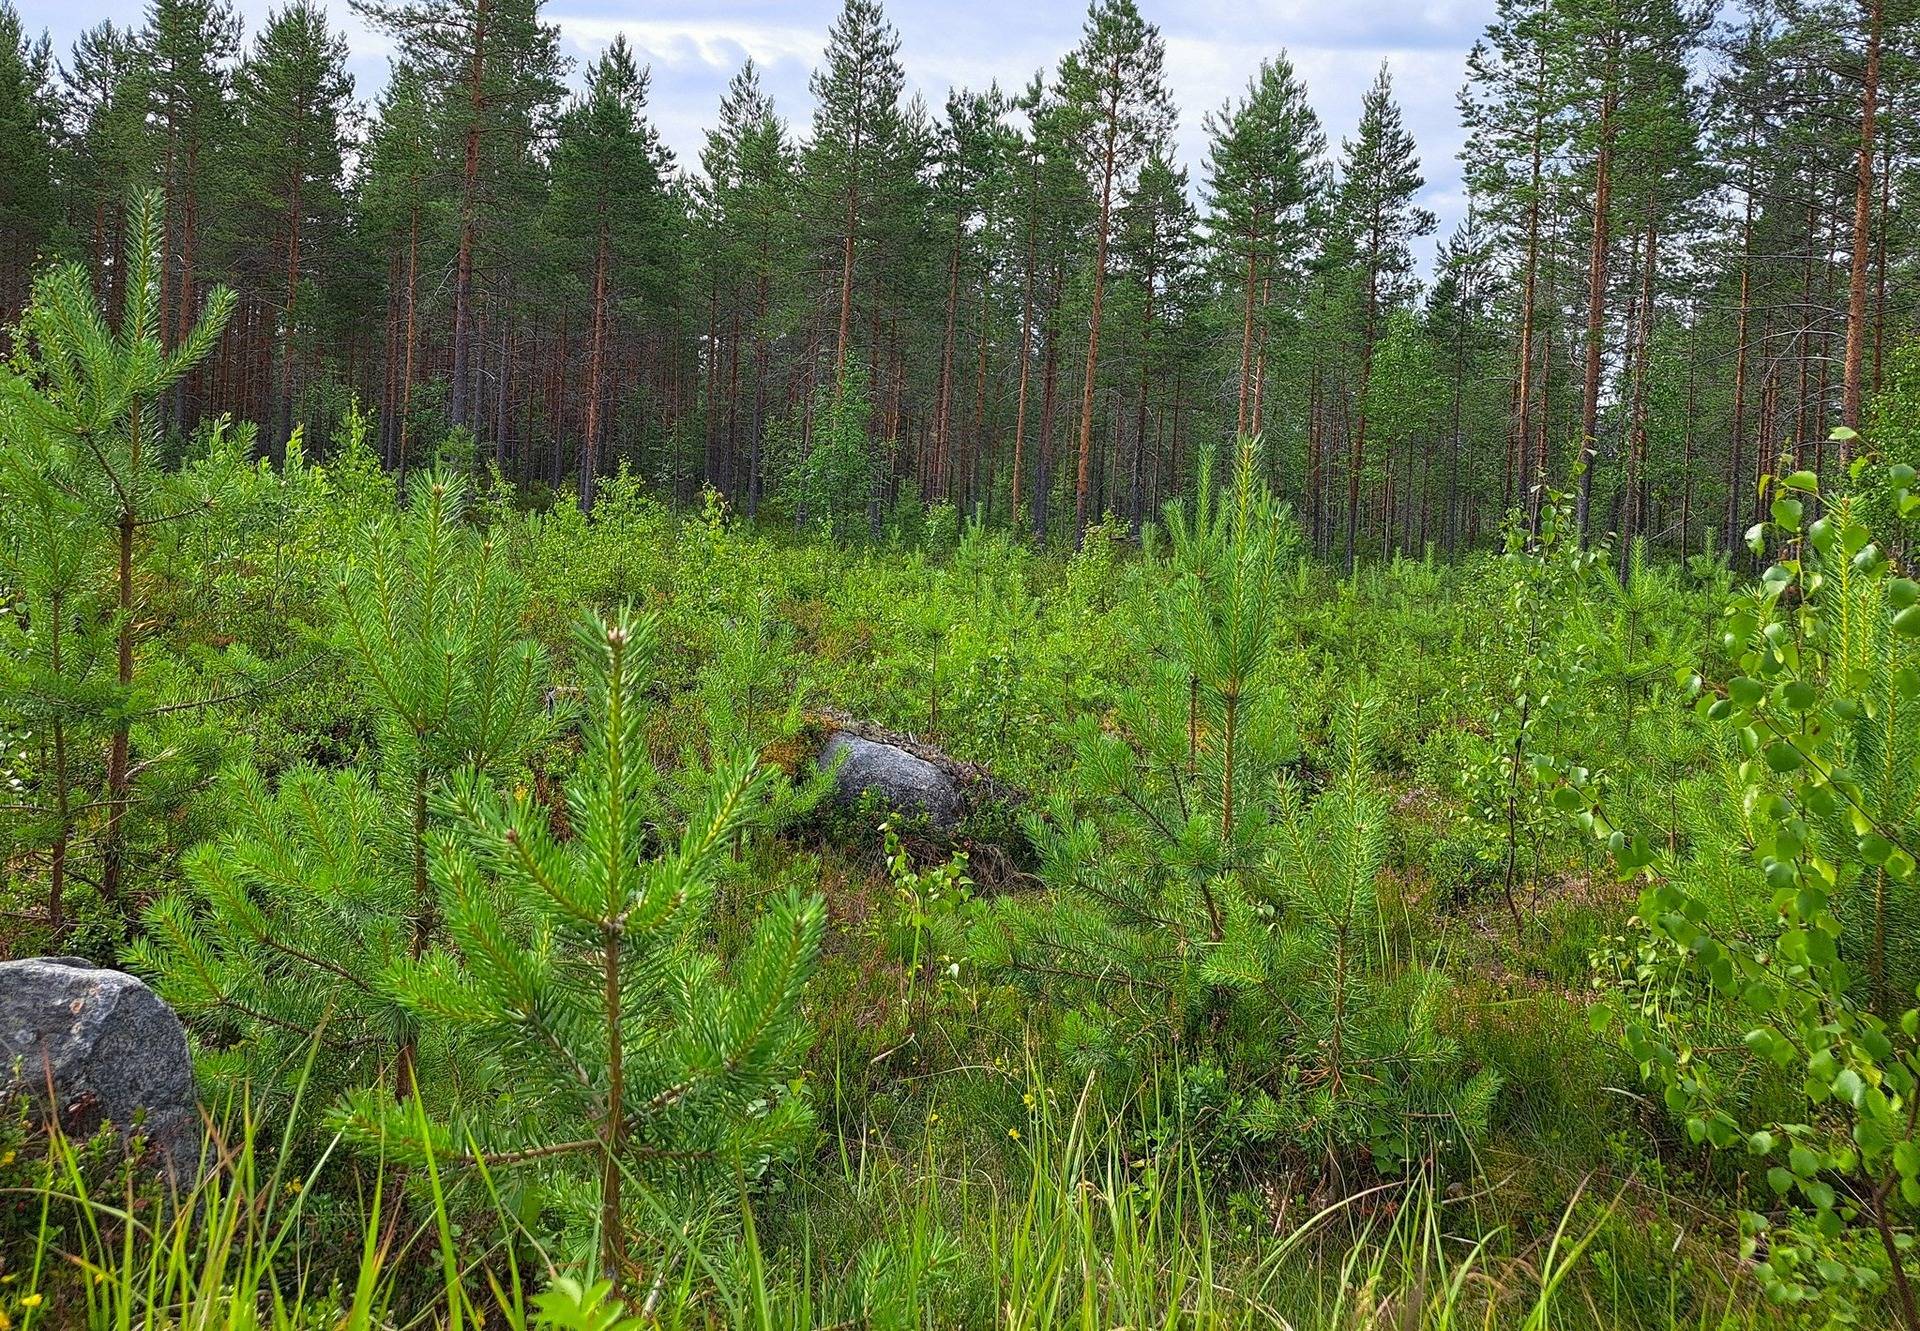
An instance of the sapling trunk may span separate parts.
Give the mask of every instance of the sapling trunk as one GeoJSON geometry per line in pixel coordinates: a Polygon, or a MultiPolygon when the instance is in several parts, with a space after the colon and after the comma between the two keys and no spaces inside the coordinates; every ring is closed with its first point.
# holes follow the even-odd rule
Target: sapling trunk
{"type": "MultiPolygon", "coordinates": [[[[409,948],[410,957],[417,961],[423,954],[430,940],[432,926],[426,840],[428,773],[423,763],[416,769],[410,819],[410,832],[412,851],[412,884],[414,916],[409,948]]],[[[416,1089],[416,1045],[411,1033],[403,1036],[399,1047],[396,1068],[396,1097],[402,1100],[411,1099],[416,1089]]]]}
{"type": "Polygon", "coordinates": [[[1230,840],[1233,834],[1235,811],[1235,768],[1238,706],[1239,702],[1237,685],[1225,692],[1224,699],[1222,801],[1222,814],[1221,825],[1223,841],[1230,840]]]}
{"type": "Polygon", "coordinates": [[[1187,774],[1190,779],[1195,774],[1197,761],[1199,690],[1199,679],[1197,674],[1190,674],[1188,684],[1187,759],[1187,774]]]}
{"type": "MultiPolygon", "coordinates": [[[[71,811],[70,776],[63,721],[57,713],[52,721],[54,764],[55,803],[57,823],[49,871],[48,918],[51,935],[57,941],[64,931],[64,891],[67,858],[71,837],[71,811]]],[[[63,595],[52,595],[49,636],[52,669],[56,678],[61,677],[63,668],[63,595]]]]}
{"type": "MultiPolygon", "coordinates": [[[[123,712],[112,733],[107,772],[108,821],[105,831],[101,887],[102,896],[116,905],[120,902],[125,860],[125,816],[130,790],[130,723],[123,712]]],[[[134,595],[133,576],[133,544],[137,521],[133,495],[123,487],[117,525],[117,611],[116,642],[117,682],[123,692],[131,687],[133,676],[134,595]]],[[[130,473],[137,474],[140,465],[141,403],[137,396],[129,407],[130,473]]]]}
{"type": "Polygon", "coordinates": [[[607,1030],[608,1084],[603,1138],[601,1221],[603,1258],[608,1278],[619,1282],[624,1264],[621,1193],[621,1161],[624,1133],[624,1085],[620,957],[620,919],[613,918],[604,925],[602,943],[604,1007],[607,1030]]]}

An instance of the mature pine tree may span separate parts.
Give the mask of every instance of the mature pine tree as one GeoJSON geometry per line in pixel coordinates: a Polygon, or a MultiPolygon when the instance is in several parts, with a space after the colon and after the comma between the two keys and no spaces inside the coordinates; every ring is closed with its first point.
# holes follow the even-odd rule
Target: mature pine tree
{"type": "Polygon", "coordinates": [[[139,54],[133,33],[108,21],[84,32],[75,43],[69,64],[62,68],[62,92],[66,107],[69,155],[65,172],[75,229],[87,235],[86,250],[93,281],[110,311],[118,313],[123,266],[109,261],[119,253],[129,185],[138,178],[145,134],[145,93],[135,76],[139,54]]]}
{"type": "Polygon", "coordinates": [[[1494,20],[1468,57],[1468,82],[1460,97],[1461,117],[1470,134],[1462,155],[1466,175],[1480,203],[1494,214],[1519,275],[1514,387],[1502,481],[1502,507],[1525,494],[1531,513],[1548,465],[1549,431],[1535,404],[1540,395],[1541,296],[1545,222],[1549,220],[1565,126],[1564,67],[1568,52],[1553,21],[1550,0],[1500,0],[1494,20]]]}
{"type": "Polygon", "coordinates": [[[1323,185],[1325,133],[1285,52],[1263,62],[1244,95],[1206,118],[1210,140],[1207,191],[1209,233],[1223,267],[1231,263],[1241,293],[1236,431],[1253,433],[1256,325],[1278,275],[1283,290],[1303,269],[1302,259],[1309,247],[1311,210],[1323,185]]]}
{"type": "Polygon", "coordinates": [[[794,240],[795,153],[750,60],[731,81],[721,103],[718,126],[709,132],[701,159],[707,182],[706,219],[714,234],[709,248],[716,281],[729,277],[737,304],[735,362],[730,371],[729,415],[738,417],[739,341],[743,335],[751,348],[746,371],[752,381],[745,461],[744,500],[748,516],[757,515],[764,490],[765,469],[763,443],[771,365],[771,347],[789,279],[794,240]]]}
{"type": "Polygon", "coordinates": [[[1441,249],[1427,307],[1427,323],[1446,382],[1447,452],[1445,494],[1437,524],[1439,540],[1450,553],[1471,541],[1477,516],[1476,502],[1485,500],[1498,518],[1514,500],[1512,403],[1495,368],[1499,363],[1503,331],[1496,302],[1503,292],[1495,258],[1498,237],[1475,197],[1470,197],[1468,215],[1441,249]],[[1503,447],[1498,476],[1488,447],[1497,439],[1503,447]],[[1472,446],[1478,441],[1484,448],[1477,454],[1472,446]]]}
{"type": "Polygon", "coordinates": [[[1589,536],[1593,474],[1598,452],[1609,299],[1609,275],[1613,252],[1615,160],[1621,129],[1621,105],[1626,84],[1631,0],[1555,0],[1556,19],[1565,32],[1571,57],[1567,67],[1570,104],[1576,109],[1572,150],[1582,161],[1583,186],[1592,200],[1587,225],[1586,305],[1577,470],[1576,527],[1582,542],[1589,536]]]}
{"type": "MultiPolygon", "coordinates": [[[[1858,146],[1852,219],[1852,240],[1849,259],[1849,289],[1841,423],[1854,431],[1861,425],[1867,327],[1867,283],[1872,244],[1872,212],[1874,203],[1875,161],[1884,32],[1887,15],[1887,0],[1859,0],[1863,45],[1858,146]]],[[[1850,441],[1842,438],[1839,460],[1843,467],[1850,456],[1850,441]]]]}
{"type": "Polygon", "coordinates": [[[829,33],[824,65],[814,72],[809,85],[816,102],[811,136],[804,151],[805,177],[813,236],[834,255],[830,268],[837,280],[837,321],[831,379],[837,380],[846,362],[853,326],[857,268],[863,248],[863,231],[870,228],[877,179],[900,147],[905,128],[900,103],[905,76],[898,57],[899,38],[876,0],[847,0],[829,33]]]}
{"type": "MultiPolygon", "coordinates": [[[[222,190],[222,156],[232,134],[231,66],[239,48],[240,20],[226,0],[152,0],[146,27],[139,37],[139,79],[147,100],[146,169],[164,191],[167,264],[161,269],[159,294],[160,336],[169,346],[186,342],[198,311],[207,223],[218,216],[216,195],[222,190]]],[[[188,422],[185,377],[175,387],[170,414],[176,423],[188,422]]]]}
{"type": "Polygon", "coordinates": [[[1762,507],[1758,482],[1783,454],[1825,470],[1830,426],[1856,418],[1912,313],[1911,112],[1900,98],[1916,46],[1907,6],[1863,0],[1782,0],[1749,9],[1703,57],[1704,0],[1499,0],[1460,97],[1476,223],[1494,230],[1483,306],[1464,361],[1452,293],[1423,328],[1438,367],[1460,385],[1459,456],[1370,448],[1368,346],[1407,293],[1382,295],[1354,200],[1321,188],[1321,135],[1294,70],[1278,57],[1208,121],[1206,246],[1174,279],[1127,239],[1131,221],[1158,213],[1139,178],[1167,120],[1158,36],[1126,2],[1094,7],[1080,50],[1013,100],[959,93],[939,121],[905,93],[897,36],[874,0],[846,3],[814,84],[820,107],[804,153],[792,148],[751,68],[730,89],[694,180],[656,148],[630,168],[600,162],[584,96],[560,133],[559,57],[534,0],[368,0],[402,46],[364,146],[329,130],[325,96],[310,138],[296,87],[302,51],[339,87],[340,50],[305,0],[274,16],[236,72],[235,20],[220,0],[156,0],[139,41],[106,24],[84,35],[62,73],[59,135],[47,118],[44,50],[13,33],[0,68],[1,140],[18,161],[0,173],[0,305],[18,306],[34,254],[85,250],[111,316],[122,302],[125,193],[147,181],[167,192],[161,336],[174,344],[211,276],[234,280],[242,303],[208,365],[161,402],[162,424],[187,426],[212,406],[261,419],[277,447],[304,410],[320,426],[340,385],[379,400],[386,460],[409,469],[448,435],[558,486],[577,457],[588,490],[614,448],[638,459],[683,502],[703,480],[757,512],[765,487],[801,473],[842,362],[865,361],[869,529],[905,490],[1046,531],[1067,495],[1053,481],[1061,457],[1073,456],[1076,527],[1109,506],[1133,519],[1190,471],[1199,440],[1226,428],[1268,433],[1275,480],[1303,459],[1304,512],[1317,544],[1337,542],[1344,480],[1358,532],[1413,541],[1432,524],[1457,536],[1578,470],[1590,526],[1665,538],[1712,509],[1735,539],[1762,507]],[[1704,84],[1723,194],[1713,194],[1696,137],[1704,84]],[[356,167],[351,199],[342,200],[331,143],[356,167]],[[1505,392],[1504,431],[1484,417],[1493,384],[1505,392]],[[658,191],[657,225],[621,200],[658,191]]]}
{"type": "Polygon", "coordinates": [[[1142,166],[1134,192],[1120,212],[1116,249],[1139,302],[1139,325],[1134,347],[1137,375],[1127,457],[1126,514],[1132,535],[1139,540],[1145,514],[1149,415],[1152,385],[1164,359],[1171,359],[1171,348],[1161,355],[1167,329],[1177,314],[1178,295],[1185,286],[1197,241],[1198,221],[1189,197],[1187,174],[1155,151],[1142,166]]]}
{"type": "Polygon", "coordinates": [[[1059,74],[1060,98],[1098,200],[1087,343],[1080,408],[1075,497],[1075,540],[1082,539],[1089,517],[1089,486],[1095,400],[1108,255],[1116,196],[1145,158],[1171,131],[1174,115],[1164,82],[1165,43],[1158,30],[1142,18],[1133,0],[1097,0],[1088,13],[1080,45],[1063,60],[1059,74]]]}
{"type": "Polygon", "coordinates": [[[1388,312],[1405,304],[1416,293],[1411,242],[1434,231],[1434,215],[1414,202],[1425,184],[1414,141],[1393,98],[1390,73],[1384,63],[1363,100],[1361,120],[1354,138],[1343,142],[1336,207],[1336,253],[1357,301],[1358,393],[1346,475],[1345,563],[1349,573],[1353,569],[1361,482],[1366,464],[1373,356],[1388,312]]]}
{"type": "Polygon", "coordinates": [[[424,270],[422,252],[435,172],[433,114],[419,69],[399,62],[392,67],[368,139],[356,199],[359,228],[364,239],[389,253],[389,342],[383,455],[404,481],[410,463],[409,440],[421,318],[419,307],[424,270]]]}
{"type": "Polygon", "coordinates": [[[585,92],[562,116],[552,166],[549,228],[571,248],[571,266],[586,275],[589,300],[584,419],[578,481],[578,501],[586,511],[593,507],[608,390],[610,342],[622,298],[660,300],[668,239],[660,233],[674,220],[664,205],[659,141],[644,117],[649,75],[638,67],[624,36],[616,36],[592,67],[585,92]]]}
{"type": "Polygon", "coordinates": [[[566,63],[558,52],[556,28],[539,17],[543,0],[355,0],[356,9],[391,33],[418,72],[458,167],[454,212],[457,233],[453,277],[449,414],[452,425],[473,429],[477,424],[474,375],[477,284],[482,267],[497,265],[504,250],[501,233],[523,211],[539,181],[534,149],[560,102],[566,63]]]}
{"type": "Polygon", "coordinates": [[[270,445],[281,454],[294,427],[296,362],[302,323],[315,299],[305,290],[343,259],[339,243],[346,218],[343,159],[350,143],[353,83],[345,68],[347,48],[344,36],[329,30],[325,12],[309,0],[298,0],[271,14],[236,78],[239,115],[237,164],[260,235],[275,235],[284,290],[280,311],[279,366],[276,420],[271,427],[270,445]]]}
{"type": "Polygon", "coordinates": [[[949,95],[940,146],[936,192],[946,237],[945,309],[934,417],[933,451],[927,464],[926,493],[937,500],[951,498],[957,487],[964,495],[968,466],[954,456],[960,404],[956,383],[961,367],[956,366],[964,272],[971,288],[977,275],[981,300],[985,300],[986,233],[991,222],[996,168],[1002,157],[1003,120],[1009,105],[996,84],[982,94],[959,89],[949,95]]]}
{"type": "Polygon", "coordinates": [[[1017,215],[1021,249],[1021,310],[1016,344],[1018,357],[1011,495],[1013,521],[1020,523],[1024,487],[1034,539],[1046,540],[1054,453],[1053,431],[1060,352],[1064,335],[1062,305],[1069,266],[1090,223],[1092,201],[1071,144],[1071,111],[1038,72],[1015,103],[1027,118],[1027,130],[1016,145],[1010,145],[1011,207],[1017,215]]]}
{"type": "Polygon", "coordinates": [[[1616,503],[1621,578],[1626,578],[1632,542],[1645,528],[1652,497],[1649,486],[1651,402],[1655,393],[1654,346],[1673,292],[1667,260],[1671,251],[1684,247],[1704,224],[1701,203],[1710,184],[1698,150],[1699,105],[1690,73],[1710,12],[1704,5],[1673,0],[1642,0],[1633,21],[1633,41],[1626,55],[1625,80],[1620,107],[1620,149],[1614,193],[1623,231],[1631,227],[1633,283],[1621,398],[1626,407],[1616,503]]]}

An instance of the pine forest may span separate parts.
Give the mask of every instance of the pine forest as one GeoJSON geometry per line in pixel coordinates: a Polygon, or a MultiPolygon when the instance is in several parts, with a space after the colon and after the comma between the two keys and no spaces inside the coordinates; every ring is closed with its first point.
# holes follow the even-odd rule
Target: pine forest
{"type": "Polygon", "coordinates": [[[632,4],[588,17],[532,0],[154,0],[74,14],[47,0],[0,0],[0,1331],[949,1331],[1920,1330],[1920,0],[1481,0],[1439,7],[1094,0],[1037,69],[1011,31],[977,52],[978,30],[1052,12],[903,0],[712,6],[696,23],[632,4]],[[1346,87],[1316,45],[1331,26],[1380,48],[1346,87]],[[696,105],[678,55],[692,50],[728,53],[696,105]]]}

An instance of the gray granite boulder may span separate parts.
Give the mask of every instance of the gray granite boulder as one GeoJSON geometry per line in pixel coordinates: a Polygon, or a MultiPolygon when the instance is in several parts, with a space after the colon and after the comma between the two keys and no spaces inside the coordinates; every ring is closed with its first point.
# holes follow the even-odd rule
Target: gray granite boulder
{"type": "Polygon", "coordinates": [[[0,1099],[25,1093],[41,1115],[57,1114],[62,1129],[75,1137],[89,1135],[108,1121],[125,1134],[143,1110],[141,1128],[166,1172],[179,1183],[190,1180],[198,1162],[202,1132],[184,1029],[173,1011],[138,978],[71,957],[46,957],[0,962],[0,1099]]]}
{"type": "Polygon", "coordinates": [[[953,777],[939,766],[894,745],[878,742],[845,732],[833,733],[818,756],[821,768],[835,770],[835,800],[852,807],[870,792],[886,806],[901,813],[924,813],[935,826],[950,831],[965,813],[965,796],[953,777]]]}

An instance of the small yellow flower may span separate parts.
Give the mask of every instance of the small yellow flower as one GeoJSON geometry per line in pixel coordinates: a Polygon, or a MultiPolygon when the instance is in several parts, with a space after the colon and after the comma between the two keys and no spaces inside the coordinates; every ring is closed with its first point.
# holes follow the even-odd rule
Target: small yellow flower
{"type": "Polygon", "coordinates": [[[39,1306],[43,1300],[43,1296],[37,1292],[24,1296],[20,1301],[23,1308],[31,1309],[39,1306]]]}
{"type": "Polygon", "coordinates": [[[938,1123],[940,1115],[936,1112],[930,1112],[927,1119],[929,1125],[938,1123]]]}
{"type": "Polygon", "coordinates": [[[1017,1128],[1008,1128],[1008,1134],[1011,1139],[1016,1141],[1020,1140],[1021,1134],[1017,1128]]]}
{"type": "Polygon", "coordinates": [[[1024,1106],[1031,1110],[1036,1105],[1036,1099],[1033,1093],[1031,1091],[1024,1093],[1022,1098],[1024,1106]]]}
{"type": "Polygon", "coordinates": [[[14,1162],[16,1155],[15,1150],[9,1150],[0,1156],[0,1166],[10,1165],[14,1162]]]}

